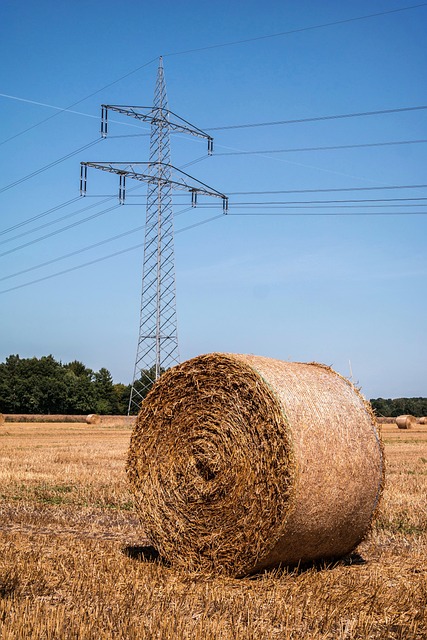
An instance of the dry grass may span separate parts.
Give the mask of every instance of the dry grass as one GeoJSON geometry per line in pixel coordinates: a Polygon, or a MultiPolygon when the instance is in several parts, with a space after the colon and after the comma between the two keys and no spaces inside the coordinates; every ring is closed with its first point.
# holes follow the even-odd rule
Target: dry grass
{"type": "Polygon", "coordinates": [[[421,640],[427,638],[427,426],[417,425],[409,431],[399,431],[396,425],[383,425],[387,465],[386,485],[381,511],[370,536],[350,559],[329,566],[313,565],[290,570],[268,572],[250,579],[215,578],[183,573],[159,561],[143,560],[138,551],[145,543],[125,477],[124,467],[131,429],[71,424],[3,424],[0,429],[0,640],[54,640],[237,639],[331,639],[421,640]]]}

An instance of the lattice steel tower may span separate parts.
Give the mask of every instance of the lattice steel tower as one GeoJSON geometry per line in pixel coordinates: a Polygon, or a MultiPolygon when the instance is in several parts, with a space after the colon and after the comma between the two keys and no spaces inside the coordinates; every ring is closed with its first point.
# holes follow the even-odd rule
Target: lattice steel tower
{"type": "Polygon", "coordinates": [[[150,145],[150,162],[116,163],[105,163],[85,162],[81,163],[80,191],[83,196],[86,192],[87,168],[91,167],[119,174],[119,200],[123,204],[125,200],[126,177],[148,182],[141,301],[138,343],[128,413],[139,406],[151,385],[165,370],[179,362],[179,353],[177,329],[172,188],[183,189],[192,193],[192,205],[196,207],[198,194],[222,198],[224,214],[228,210],[228,200],[226,196],[170,165],[170,132],[175,131],[207,139],[209,155],[213,150],[213,140],[211,136],[169,111],[162,59],[160,57],[153,107],[102,105],[101,135],[106,138],[108,131],[108,111],[112,110],[151,124],[150,145]],[[144,174],[134,168],[144,166],[144,174]]]}

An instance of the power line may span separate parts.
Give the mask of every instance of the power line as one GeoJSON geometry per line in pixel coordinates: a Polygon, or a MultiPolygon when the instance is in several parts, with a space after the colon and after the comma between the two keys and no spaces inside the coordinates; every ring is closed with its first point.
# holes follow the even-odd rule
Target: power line
{"type": "Polygon", "coordinates": [[[231,125],[215,127],[204,127],[204,130],[211,131],[250,128],[303,123],[324,121],[340,119],[346,119],[358,117],[365,117],[377,115],[381,115],[395,113],[409,112],[427,109],[427,105],[419,105],[421,106],[406,107],[390,109],[385,109],[373,111],[359,112],[314,117],[275,121],[269,121],[257,123],[251,123],[231,125]]]}
{"type": "MultiPolygon", "coordinates": [[[[0,245],[16,240],[21,237],[34,233],[39,230],[48,227],[93,208],[101,205],[117,196],[113,194],[105,196],[105,199],[92,204],[66,215],[27,231],[1,241],[0,245]]],[[[68,226],[62,228],[51,234],[46,235],[24,244],[4,253],[0,254],[0,257],[31,245],[58,233],[67,230],[92,219],[98,216],[96,213],[95,215],[68,226]]],[[[46,215],[63,207],[70,203],[80,199],[80,195],[78,197],[51,209],[10,228],[0,232],[1,235],[13,229],[26,224],[46,215]]],[[[182,167],[182,168],[205,159],[208,156],[203,156],[195,160],[182,167]]],[[[129,192],[139,189],[144,185],[140,184],[129,189],[129,192]]],[[[174,214],[179,216],[179,213],[174,214]]],[[[105,210],[109,211],[110,209],[105,210]]]]}
{"type": "MultiPolygon", "coordinates": [[[[427,184],[417,184],[413,185],[386,185],[363,187],[322,188],[318,189],[302,189],[280,190],[246,191],[237,191],[235,192],[227,191],[228,196],[237,195],[271,195],[276,194],[321,193],[355,191],[366,191],[389,190],[422,189],[427,188],[427,184]]],[[[125,198],[139,198],[144,196],[137,194],[127,194],[125,198]]],[[[173,197],[186,197],[185,193],[178,192],[173,194],[173,197]]],[[[94,196],[86,195],[86,197],[107,197],[107,195],[103,194],[94,196]]],[[[108,194],[108,197],[115,197],[115,194],[108,194]]],[[[129,206],[128,202],[125,206],[129,206]]]]}
{"type": "MultiPolygon", "coordinates": [[[[301,203],[289,204],[285,202],[281,203],[270,203],[232,203],[230,206],[230,210],[234,210],[243,208],[258,209],[262,207],[270,209],[280,208],[291,209],[349,209],[370,209],[406,207],[415,208],[424,207],[426,203],[415,204],[411,203],[385,204],[308,204],[301,203]]],[[[206,205],[201,205],[202,209],[212,208],[212,206],[206,205]]]]}
{"type": "MultiPolygon", "coordinates": [[[[313,30],[325,28],[382,16],[415,9],[427,6],[426,2],[418,4],[356,17],[314,25],[266,35],[202,47],[163,54],[163,57],[169,57],[203,51],[218,48],[258,41],[266,39],[281,37],[313,30]]],[[[0,142],[0,146],[18,137],[35,128],[57,116],[61,113],[70,109],[131,75],[157,61],[157,55],[156,57],[114,80],[95,91],[74,102],[46,118],[0,142]]]]}
{"type": "MultiPolygon", "coordinates": [[[[13,100],[26,103],[49,108],[58,111],[65,112],[94,119],[99,119],[99,115],[96,115],[88,113],[77,111],[67,108],[60,107],[58,106],[40,102],[33,100],[7,94],[0,93],[0,97],[4,97],[13,100]]],[[[109,121],[122,126],[132,127],[141,129],[141,126],[131,123],[124,122],[117,120],[113,119],[109,119],[109,121]]],[[[142,133],[137,135],[143,135],[142,133]]]]}
{"type": "MultiPolygon", "coordinates": [[[[230,206],[259,205],[263,206],[266,205],[287,205],[289,206],[301,204],[307,205],[316,204],[328,205],[329,204],[344,204],[348,203],[352,204],[367,203],[393,203],[398,202],[400,207],[402,203],[421,201],[426,201],[427,197],[416,197],[414,198],[383,198],[361,199],[344,199],[322,200],[310,200],[278,201],[252,201],[230,202],[230,206]]],[[[425,206],[423,204],[416,206],[425,206]]],[[[203,206],[202,202],[199,206],[203,206]]]]}
{"type": "MultiPolygon", "coordinates": [[[[133,246],[93,260],[49,275],[35,280],[0,291],[0,295],[22,288],[66,274],[106,260],[129,252],[140,248],[144,246],[144,243],[140,243],[133,246]]],[[[175,232],[175,235],[205,224],[224,217],[222,213],[213,217],[185,227],[175,232]]]]}
{"type": "MultiPolygon", "coordinates": [[[[0,278],[0,281],[2,281],[16,277],[36,270],[74,256],[124,237],[143,230],[144,230],[146,224],[139,226],[125,232],[120,233],[98,242],[91,244],[79,249],[33,266],[0,278]]],[[[189,207],[175,214],[175,218],[180,215],[192,209],[192,207],[189,207]]]]}
{"type": "Polygon", "coordinates": [[[322,217],[331,216],[336,217],[340,216],[344,217],[351,216],[357,217],[390,216],[402,216],[423,215],[427,215],[427,209],[426,211],[390,212],[329,212],[322,212],[318,213],[302,212],[295,213],[289,212],[280,212],[274,213],[270,212],[256,213],[258,212],[248,213],[235,213],[229,212],[227,216],[256,216],[260,217],[277,216],[285,216],[294,217],[303,216],[322,217]]]}
{"type": "MultiPolygon", "coordinates": [[[[302,118],[274,121],[268,121],[256,123],[251,123],[228,125],[213,127],[202,127],[206,131],[215,131],[239,129],[262,127],[282,125],[316,122],[327,121],[342,119],[348,119],[360,117],[367,117],[377,115],[383,115],[395,113],[409,112],[427,110],[427,105],[414,106],[380,110],[361,112],[347,113],[313,117],[307,118],[302,118]]],[[[142,137],[147,137],[149,133],[126,134],[107,136],[111,139],[142,137]]]]}
{"type": "MultiPolygon", "coordinates": [[[[421,212],[415,212],[380,212],[344,213],[340,212],[334,213],[310,213],[306,212],[298,213],[287,212],[277,213],[229,213],[227,217],[247,216],[268,217],[275,216],[300,217],[311,216],[324,217],[328,216],[337,217],[353,217],[390,216],[427,215],[427,211],[421,212]]],[[[133,246],[93,260],[35,280],[0,291],[0,295],[22,288],[71,272],[129,252],[143,247],[143,242],[133,246]]],[[[175,235],[205,224],[217,219],[225,217],[222,213],[206,220],[198,222],[183,228],[175,232],[175,235]]],[[[82,252],[91,247],[87,247],[77,252],[82,252]]],[[[67,255],[55,260],[55,261],[69,256],[67,255]]],[[[39,267],[44,265],[37,265],[34,269],[39,267]]],[[[102,241],[103,244],[111,239],[107,239],[107,241],[102,241]]]]}
{"type": "MultiPolygon", "coordinates": [[[[112,195],[100,196],[93,196],[98,198],[103,197],[104,199],[82,208],[76,211],[39,226],[8,239],[1,241],[0,245],[19,238],[55,224],[69,218],[101,205],[117,197],[117,193],[112,195]]],[[[17,226],[21,226],[33,221],[68,204],[77,200],[81,200],[81,196],[78,196],[67,203],[60,205],[38,215],[10,228],[2,233],[11,230],[17,226]]],[[[133,195],[130,192],[140,189],[143,185],[139,184],[129,189],[129,195],[133,195]]],[[[77,224],[81,224],[88,220],[92,219],[93,216],[76,223],[77,224]]],[[[37,242],[49,236],[44,236],[33,241],[37,242]]],[[[71,227],[70,226],[58,230],[58,233],[71,227]]],[[[28,242],[26,245],[22,245],[21,247],[28,246],[28,242]]],[[[4,254],[0,254],[1,258],[4,254]]]]}
{"type": "Polygon", "coordinates": [[[164,54],[163,57],[168,57],[198,52],[218,48],[248,43],[267,39],[280,37],[333,26],[369,19],[386,15],[405,11],[427,6],[426,2],[396,9],[369,14],[357,17],[319,24],[308,27],[299,28],[267,35],[250,38],[197,48],[164,54]]]}
{"type": "Polygon", "coordinates": [[[96,213],[82,220],[78,221],[54,231],[50,233],[18,246],[14,248],[4,252],[0,254],[0,257],[3,257],[19,250],[26,247],[30,246],[39,242],[46,239],[59,234],[70,229],[85,223],[113,210],[121,206],[118,202],[117,204],[113,205],[113,206],[96,213]]]}
{"type": "Polygon", "coordinates": [[[355,191],[389,190],[398,189],[418,189],[427,188],[427,184],[416,184],[414,185],[395,185],[360,187],[325,188],[315,189],[302,189],[263,191],[246,191],[226,192],[230,195],[253,195],[276,194],[313,193],[355,191]]]}
{"type": "Polygon", "coordinates": [[[71,104],[66,107],[29,127],[0,142],[0,146],[20,136],[57,116],[61,113],[68,110],[86,100],[115,84],[127,77],[135,73],[143,68],[148,66],[157,60],[157,57],[142,65],[141,65],[136,68],[104,86],[71,104]]]}
{"type": "MultiPolygon", "coordinates": [[[[261,207],[274,208],[282,207],[300,209],[339,208],[347,209],[356,208],[375,208],[398,207],[404,206],[413,208],[425,206],[425,202],[418,203],[408,202],[404,199],[395,201],[395,202],[386,200],[382,201],[357,200],[351,201],[340,200],[332,201],[318,201],[318,204],[314,201],[272,201],[250,202],[229,202],[229,208],[234,210],[241,208],[257,208],[261,207]],[[375,201],[375,205],[370,203],[375,201]]],[[[197,203],[198,209],[214,209],[215,205],[207,203],[197,203]]],[[[125,206],[141,206],[137,203],[129,203],[125,206]]],[[[174,206],[181,206],[182,203],[175,203],[174,206]]],[[[427,198],[420,199],[425,201],[427,198]]]]}
{"type": "Polygon", "coordinates": [[[223,152],[215,154],[215,157],[223,156],[242,155],[273,154],[281,153],[322,151],[348,149],[378,147],[399,145],[420,144],[426,143],[427,139],[418,139],[416,140],[390,141],[382,142],[356,144],[310,147],[293,148],[266,150],[251,150],[239,151],[223,152]]]}
{"type": "MultiPolygon", "coordinates": [[[[427,106],[421,105],[417,106],[364,112],[359,112],[347,114],[338,114],[327,116],[320,116],[311,118],[277,121],[237,125],[232,125],[221,127],[215,127],[207,130],[222,130],[253,127],[310,122],[375,115],[407,111],[413,111],[427,109],[427,106]]],[[[234,151],[218,153],[215,156],[234,155],[242,155],[272,153],[279,153],[303,151],[333,150],[351,148],[358,148],[401,144],[422,143],[426,140],[417,140],[415,141],[406,141],[375,143],[367,143],[363,145],[346,145],[323,147],[301,148],[277,150],[259,151],[234,151]]],[[[84,146],[70,153],[0,189],[1,193],[51,168],[101,141],[101,137],[84,146]]],[[[150,135],[147,133],[138,134],[110,136],[108,137],[112,138],[140,137],[150,135]]],[[[204,159],[209,156],[203,156],[186,164],[184,167],[190,166],[204,159]]],[[[68,109],[62,109],[63,112],[68,109]]]]}
{"type": "Polygon", "coordinates": [[[80,195],[76,197],[49,209],[26,220],[16,224],[10,227],[0,231],[0,235],[3,235],[28,224],[36,220],[46,216],[50,214],[75,202],[80,199],[80,195]]]}
{"type": "Polygon", "coordinates": [[[56,160],[21,178],[12,183],[0,188],[0,193],[2,193],[30,179],[72,157],[84,150],[89,148],[100,142],[103,138],[97,138],[97,139],[56,160]]]}
{"type": "MultiPolygon", "coordinates": [[[[284,120],[270,121],[219,126],[213,127],[202,127],[206,131],[217,131],[239,129],[295,124],[326,121],[340,119],[349,119],[359,117],[366,117],[378,115],[384,115],[396,113],[411,112],[423,110],[427,110],[427,105],[418,105],[414,106],[348,113],[309,117],[284,120]]],[[[99,116],[56,106],[32,100],[0,93],[0,97],[5,97],[19,101],[46,107],[63,112],[67,112],[98,120],[99,116]]],[[[140,137],[146,137],[150,135],[150,132],[118,135],[109,135],[108,139],[114,139],[140,137]]],[[[118,120],[109,120],[115,124],[126,125],[141,129],[138,124],[125,123],[118,120]]]]}
{"type": "MultiPolygon", "coordinates": [[[[109,196],[104,199],[65,215],[52,221],[43,224],[14,236],[6,239],[0,242],[0,246],[1,245],[11,242],[20,238],[26,235],[28,235],[47,227],[51,226],[69,218],[101,205],[107,202],[116,196],[109,196]]],[[[82,199],[79,195],[76,199],[82,199]]]]}

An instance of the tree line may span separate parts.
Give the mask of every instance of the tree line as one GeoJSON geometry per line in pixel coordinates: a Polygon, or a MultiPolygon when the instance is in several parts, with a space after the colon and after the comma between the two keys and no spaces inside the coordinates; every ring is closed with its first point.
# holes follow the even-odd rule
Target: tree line
{"type": "MultiPolygon", "coordinates": [[[[77,360],[64,364],[51,355],[38,358],[22,358],[18,355],[10,355],[4,362],[0,363],[0,413],[13,414],[60,414],[79,415],[91,413],[106,415],[127,415],[131,385],[115,383],[108,369],[102,368],[98,371],[94,371],[77,360]]],[[[379,398],[371,400],[372,406],[378,416],[394,417],[404,414],[409,414],[419,417],[427,415],[427,397],[388,399],[379,398]]],[[[148,393],[147,379],[153,378],[152,371],[142,371],[139,388],[147,387],[142,395],[148,393]]]]}
{"type": "Polygon", "coordinates": [[[406,414],[418,417],[427,416],[427,398],[421,397],[414,397],[412,398],[407,398],[385,399],[381,398],[373,399],[371,401],[372,406],[378,416],[389,417],[395,417],[406,414]]]}
{"type": "Polygon", "coordinates": [[[127,415],[131,385],[115,383],[108,369],[102,368],[98,371],[94,371],[77,360],[64,364],[51,355],[38,358],[22,358],[18,355],[10,355],[4,362],[0,363],[0,413],[11,414],[55,414],[78,415],[93,413],[108,415],[127,415]]]}

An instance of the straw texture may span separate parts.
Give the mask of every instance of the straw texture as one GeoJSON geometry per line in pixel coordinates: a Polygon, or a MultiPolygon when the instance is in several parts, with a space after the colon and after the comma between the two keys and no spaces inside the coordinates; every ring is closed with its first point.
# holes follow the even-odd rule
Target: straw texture
{"type": "Polygon", "coordinates": [[[396,418],[396,423],[399,429],[409,429],[415,426],[417,422],[417,420],[414,416],[410,415],[401,415],[396,418]]]}
{"type": "Polygon", "coordinates": [[[382,448],[370,406],[350,383],[329,368],[316,364],[289,363],[256,356],[229,354],[208,354],[188,361],[166,372],[153,387],[142,405],[131,439],[127,465],[127,471],[147,537],[163,556],[176,565],[198,570],[243,575],[280,564],[341,556],[351,551],[366,534],[381,494],[384,470],[382,448]]]}

